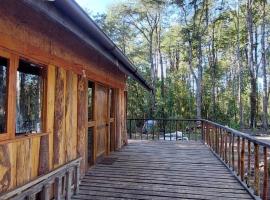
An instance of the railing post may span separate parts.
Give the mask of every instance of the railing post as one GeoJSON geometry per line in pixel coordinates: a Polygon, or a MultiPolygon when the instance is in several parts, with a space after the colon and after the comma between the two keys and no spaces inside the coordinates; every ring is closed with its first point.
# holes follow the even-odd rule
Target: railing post
{"type": "Polygon", "coordinates": [[[263,189],[263,195],[262,199],[265,200],[269,199],[268,198],[268,177],[269,179],[268,175],[269,171],[268,170],[268,166],[267,151],[267,147],[264,147],[263,151],[264,153],[264,174],[263,189]]]}

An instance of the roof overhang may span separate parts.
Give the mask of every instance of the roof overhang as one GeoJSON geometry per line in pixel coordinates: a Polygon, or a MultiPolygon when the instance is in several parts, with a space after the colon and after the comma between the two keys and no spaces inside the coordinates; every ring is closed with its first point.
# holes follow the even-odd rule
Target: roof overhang
{"type": "Polygon", "coordinates": [[[138,71],[134,65],[122,52],[113,42],[97,25],[79,5],[73,0],[62,0],[48,1],[26,0],[22,0],[29,5],[37,11],[41,13],[51,20],[59,24],[74,34],[86,43],[89,47],[93,48],[114,64],[121,71],[140,83],[144,87],[149,91],[153,91],[152,87],[151,87],[138,71]],[[53,6],[56,9],[52,9],[53,6]]]}

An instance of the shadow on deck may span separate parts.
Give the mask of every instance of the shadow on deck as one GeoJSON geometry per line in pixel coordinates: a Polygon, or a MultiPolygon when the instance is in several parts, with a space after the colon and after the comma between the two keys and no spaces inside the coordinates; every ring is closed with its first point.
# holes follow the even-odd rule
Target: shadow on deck
{"type": "Polygon", "coordinates": [[[134,199],[206,199],[253,199],[225,166],[215,157],[209,148],[200,142],[184,141],[136,141],[130,140],[128,146],[106,158],[89,171],[81,182],[79,194],[73,197],[73,199],[134,199]]]}

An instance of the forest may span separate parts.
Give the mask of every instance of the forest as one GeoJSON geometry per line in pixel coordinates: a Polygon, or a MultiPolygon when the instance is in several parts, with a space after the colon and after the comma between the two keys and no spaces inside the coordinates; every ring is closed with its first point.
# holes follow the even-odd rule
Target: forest
{"type": "Polygon", "coordinates": [[[269,97],[270,71],[269,62],[270,54],[269,50],[270,32],[269,22],[270,18],[270,6],[267,0],[128,0],[117,1],[107,9],[106,13],[94,14],[86,10],[103,30],[130,59],[153,87],[153,92],[149,93],[137,83],[131,80],[128,81],[128,118],[177,118],[181,119],[198,118],[209,119],[240,130],[245,128],[267,130],[269,123],[269,97]]]}

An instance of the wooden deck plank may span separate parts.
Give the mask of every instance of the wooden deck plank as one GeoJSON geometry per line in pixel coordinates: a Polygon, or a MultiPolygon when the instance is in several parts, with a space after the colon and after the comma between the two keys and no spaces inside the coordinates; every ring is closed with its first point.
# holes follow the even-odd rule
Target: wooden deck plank
{"type": "Polygon", "coordinates": [[[72,197],[74,200],[85,199],[147,199],[145,200],[154,199],[160,200],[171,199],[243,199],[253,199],[243,187],[242,187],[231,173],[227,169],[211,152],[208,148],[199,142],[153,141],[131,141],[129,145],[108,157],[113,162],[101,162],[87,172],[81,183],[79,194],[72,197]]]}

